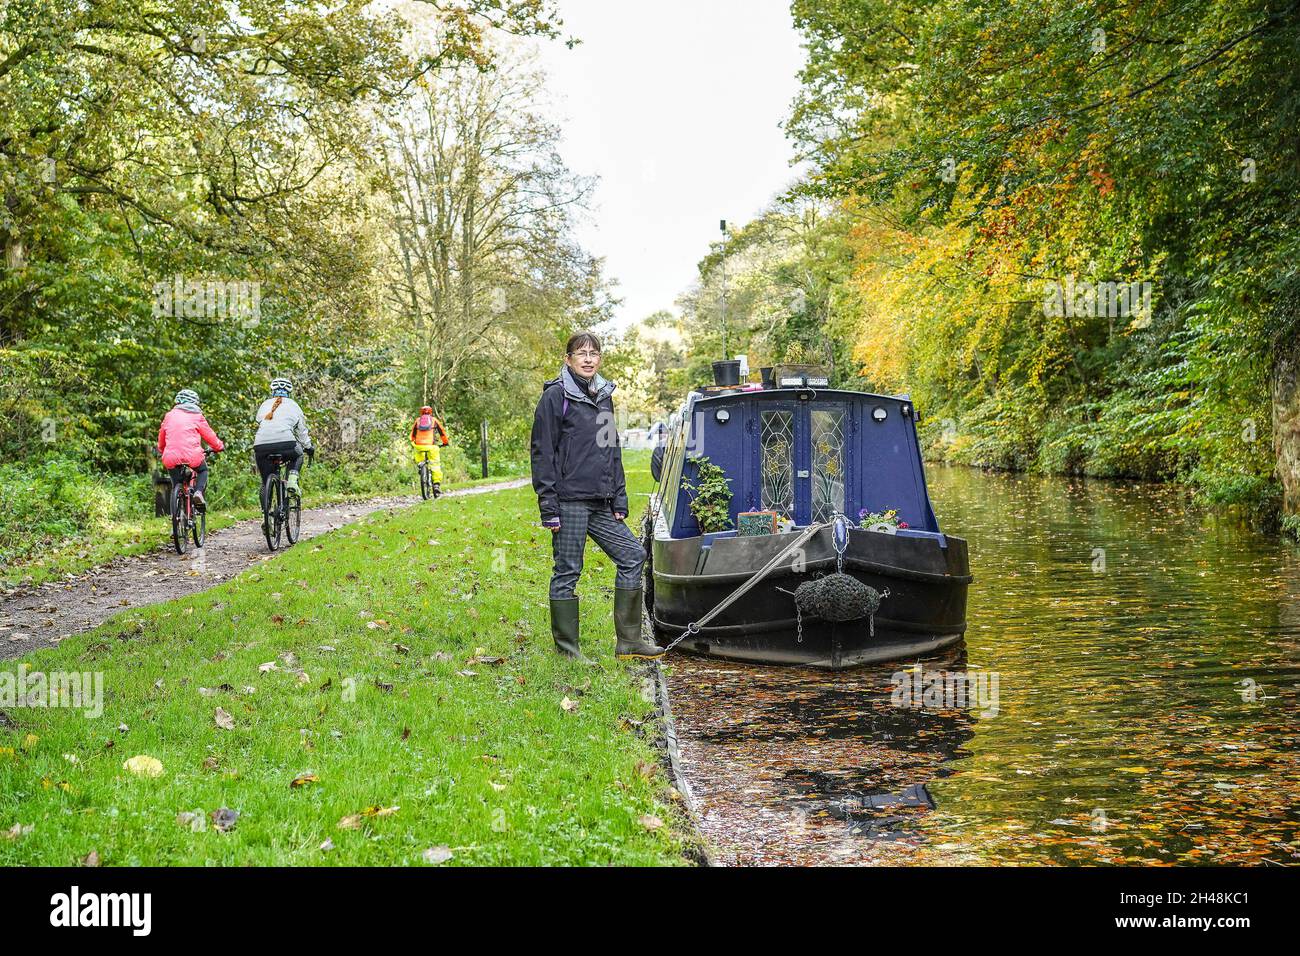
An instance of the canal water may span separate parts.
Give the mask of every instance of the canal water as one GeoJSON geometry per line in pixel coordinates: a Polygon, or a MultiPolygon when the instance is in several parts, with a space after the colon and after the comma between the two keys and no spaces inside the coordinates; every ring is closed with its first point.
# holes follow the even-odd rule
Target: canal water
{"type": "Polygon", "coordinates": [[[1300,550],[1194,508],[1186,492],[1173,487],[995,474],[932,465],[928,482],[942,528],[969,541],[973,576],[965,644],[940,655],[834,673],[745,665],[673,654],[668,676],[685,772],[698,802],[701,825],[720,862],[735,864],[1300,864],[1300,550]]]}

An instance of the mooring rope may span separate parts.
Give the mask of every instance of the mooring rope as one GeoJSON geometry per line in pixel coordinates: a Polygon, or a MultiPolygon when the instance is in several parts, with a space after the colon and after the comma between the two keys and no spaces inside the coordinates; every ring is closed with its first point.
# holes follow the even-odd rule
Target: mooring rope
{"type": "Polygon", "coordinates": [[[831,526],[829,521],[809,526],[719,604],[697,620],[688,624],[682,634],[667,645],[665,651],[670,650],[687,637],[700,633],[701,628],[728,607],[776,568],[783,558],[792,551],[800,547],[821,529],[831,526]]]}

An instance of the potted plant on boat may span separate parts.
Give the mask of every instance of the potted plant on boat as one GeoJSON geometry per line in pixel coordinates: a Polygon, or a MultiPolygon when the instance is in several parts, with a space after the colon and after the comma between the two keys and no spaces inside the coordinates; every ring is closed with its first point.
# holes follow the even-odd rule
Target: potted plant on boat
{"type": "Polygon", "coordinates": [[[704,534],[731,530],[730,504],[733,496],[729,484],[730,480],[719,466],[715,465],[705,456],[694,456],[688,460],[697,467],[695,482],[683,479],[682,485],[691,497],[690,508],[704,534]]]}

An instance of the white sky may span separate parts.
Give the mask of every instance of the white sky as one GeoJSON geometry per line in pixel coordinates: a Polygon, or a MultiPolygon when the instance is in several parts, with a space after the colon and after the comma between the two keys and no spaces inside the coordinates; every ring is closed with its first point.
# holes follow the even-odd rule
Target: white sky
{"type": "Polygon", "coordinates": [[[674,300],[697,276],[695,265],[719,236],[719,219],[740,226],[794,179],[791,148],[780,128],[795,94],[802,54],[786,0],[662,0],[650,4],[628,0],[558,0],[564,34],[584,41],[572,51],[556,40],[541,46],[541,60],[565,135],[561,154],[573,172],[599,176],[590,219],[578,236],[591,253],[605,257],[607,274],[618,282],[617,293],[623,300],[616,325],[622,328],[660,309],[673,309],[674,300]]]}

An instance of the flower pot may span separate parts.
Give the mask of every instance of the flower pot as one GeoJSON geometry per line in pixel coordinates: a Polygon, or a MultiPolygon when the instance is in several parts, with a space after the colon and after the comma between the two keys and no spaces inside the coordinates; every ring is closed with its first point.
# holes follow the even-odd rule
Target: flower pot
{"type": "Polygon", "coordinates": [[[715,385],[720,386],[738,386],[740,382],[740,360],[723,360],[713,362],[712,367],[715,385]]]}

